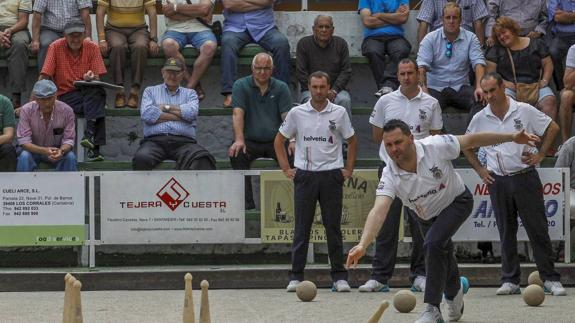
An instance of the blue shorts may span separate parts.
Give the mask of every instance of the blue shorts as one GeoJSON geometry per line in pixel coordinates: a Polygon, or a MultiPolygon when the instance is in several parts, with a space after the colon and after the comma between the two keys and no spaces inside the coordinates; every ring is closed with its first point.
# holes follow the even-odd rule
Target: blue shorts
{"type": "MultiPolygon", "coordinates": [[[[538,102],[541,102],[545,97],[550,96],[554,96],[554,94],[550,87],[548,86],[544,87],[539,89],[539,97],[538,102]]],[[[508,88],[505,89],[505,94],[508,96],[513,97],[511,98],[516,99],[516,93],[515,91],[508,88]]]]}
{"type": "Polygon", "coordinates": [[[186,45],[191,44],[194,48],[199,49],[205,42],[210,41],[217,43],[217,40],[214,34],[209,30],[198,32],[183,33],[175,31],[169,30],[164,33],[162,37],[162,42],[166,39],[171,39],[176,41],[179,45],[181,51],[186,45]]]}

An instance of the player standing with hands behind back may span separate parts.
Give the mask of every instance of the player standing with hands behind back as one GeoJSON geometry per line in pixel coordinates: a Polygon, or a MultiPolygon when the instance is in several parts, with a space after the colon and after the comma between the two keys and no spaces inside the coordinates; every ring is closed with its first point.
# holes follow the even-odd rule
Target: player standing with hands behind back
{"type": "Polygon", "coordinates": [[[449,135],[436,135],[415,141],[407,124],[402,121],[394,119],[386,123],[383,128],[383,141],[390,159],[384,171],[377,189],[375,203],[367,218],[360,243],[350,250],[347,261],[347,266],[355,266],[361,257],[365,255],[367,247],[372,243],[384,222],[393,199],[397,196],[401,199],[404,205],[415,211],[418,217],[419,226],[425,238],[424,243],[427,280],[424,301],[427,305],[416,323],[443,322],[439,306],[445,294],[448,317],[450,321],[458,321],[463,313],[463,293],[453,246],[452,237],[472,212],[473,197],[461,178],[455,171],[451,161],[459,156],[461,150],[513,141],[519,144],[527,144],[532,146],[539,141],[539,137],[524,132],[508,133],[478,133],[459,136],[449,135]]]}

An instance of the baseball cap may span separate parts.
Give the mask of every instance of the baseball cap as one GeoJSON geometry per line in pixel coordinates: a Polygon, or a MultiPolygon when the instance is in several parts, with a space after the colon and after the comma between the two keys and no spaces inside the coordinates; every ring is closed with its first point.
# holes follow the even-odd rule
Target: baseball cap
{"type": "Polygon", "coordinates": [[[85,25],[81,22],[77,21],[67,22],[64,28],[64,32],[65,34],[78,33],[78,32],[83,33],[85,32],[85,25]]]}
{"type": "Polygon", "coordinates": [[[32,92],[36,98],[46,98],[54,96],[57,92],[57,88],[55,84],[51,80],[45,79],[36,82],[33,88],[32,92]]]}
{"type": "Polygon", "coordinates": [[[181,71],[183,71],[184,70],[184,66],[182,62],[179,60],[175,58],[168,58],[165,63],[163,67],[164,70],[181,71]]]}

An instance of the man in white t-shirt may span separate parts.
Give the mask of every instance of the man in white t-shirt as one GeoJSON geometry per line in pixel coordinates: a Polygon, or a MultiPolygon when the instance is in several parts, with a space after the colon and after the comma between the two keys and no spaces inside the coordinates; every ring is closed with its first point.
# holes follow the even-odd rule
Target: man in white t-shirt
{"type": "Polygon", "coordinates": [[[308,82],[311,98],[307,103],[293,108],[289,111],[274,141],[274,146],[278,162],[286,177],[294,180],[294,191],[295,224],[292,248],[292,268],[290,272],[290,281],[287,287],[287,292],[295,292],[297,285],[303,281],[311,228],[318,200],[320,205],[322,221],[326,232],[333,284],[332,291],[349,293],[350,289],[347,279],[348,274],[344,266],[344,259],[341,229],[343,182],[352,175],[355,162],[357,141],[354,130],[345,108],[332,103],[327,99],[331,86],[328,74],[324,72],[315,72],[310,74],[308,82]],[[290,168],[285,147],[285,141],[290,138],[295,138],[294,169],[290,168]],[[342,144],[345,140],[348,144],[347,160],[345,168],[342,153],[342,144]]]}
{"type": "MultiPolygon", "coordinates": [[[[398,119],[407,123],[415,139],[422,139],[430,135],[439,134],[443,126],[441,109],[436,99],[422,91],[418,84],[418,72],[417,63],[411,59],[404,59],[399,62],[397,76],[400,83],[399,89],[381,97],[376,104],[370,118],[373,141],[381,144],[379,153],[382,163],[378,172],[378,177],[381,177],[382,171],[388,157],[382,140],[383,132],[383,127],[389,120],[398,119]]],[[[412,239],[412,246],[410,270],[411,290],[415,292],[425,291],[425,269],[423,249],[423,238],[418,227],[416,215],[407,208],[403,208],[400,198],[395,198],[385,222],[376,239],[375,246],[375,252],[372,263],[372,270],[370,279],[363,285],[359,287],[359,292],[383,292],[390,291],[387,282],[392,276],[395,264],[398,245],[399,228],[402,208],[406,215],[405,219],[408,221],[412,239]]]]}
{"type": "Polygon", "coordinates": [[[461,150],[512,141],[523,144],[533,144],[539,137],[522,132],[514,133],[492,133],[470,134],[461,136],[445,135],[430,136],[420,140],[415,140],[407,124],[400,120],[390,120],[383,128],[383,139],[387,153],[390,157],[377,189],[375,203],[366,221],[360,243],[350,250],[347,261],[347,266],[355,266],[361,257],[365,255],[366,249],[373,240],[386,219],[390,207],[394,198],[399,197],[403,203],[417,214],[420,229],[425,238],[424,244],[427,281],[424,298],[427,305],[416,323],[431,322],[444,322],[439,307],[444,294],[449,321],[458,321],[463,313],[463,293],[453,246],[452,237],[469,216],[473,206],[473,197],[454,168],[451,161],[459,156],[461,150]]]}
{"type": "Polygon", "coordinates": [[[569,48],[566,60],[566,67],[563,79],[564,88],[561,92],[560,97],[561,97],[559,111],[559,122],[561,130],[561,143],[563,143],[569,139],[571,135],[572,121],[573,107],[575,104],[575,44],[569,48]]]}
{"type": "Polygon", "coordinates": [[[217,48],[217,40],[211,29],[206,26],[207,23],[211,23],[213,8],[215,4],[215,0],[162,0],[163,8],[163,12],[166,18],[166,31],[162,38],[162,48],[166,58],[174,57],[184,61],[185,60],[180,51],[183,50],[186,45],[190,44],[199,51],[199,55],[195,61],[192,71],[187,74],[187,87],[196,90],[200,101],[204,99],[205,95],[199,83],[201,78],[207,70],[212,60],[217,48]]]}
{"type": "Polygon", "coordinates": [[[497,291],[497,295],[520,294],[520,262],[517,250],[517,236],[518,224],[517,217],[519,216],[531,243],[536,264],[546,292],[559,296],[565,295],[566,291],[560,283],[560,274],[554,269],[554,260],[544,205],[542,184],[535,168],[545,156],[545,152],[551,147],[559,130],[558,125],[545,114],[528,104],[516,101],[506,96],[503,80],[499,74],[491,73],[484,76],[481,81],[481,86],[489,104],[474,116],[467,129],[468,133],[483,131],[530,131],[542,137],[542,144],[536,152],[523,145],[509,143],[484,147],[486,158],[486,166],[482,166],[470,147],[462,150],[472,166],[484,183],[488,185],[492,207],[494,212],[501,241],[502,277],[502,285],[497,291]]]}

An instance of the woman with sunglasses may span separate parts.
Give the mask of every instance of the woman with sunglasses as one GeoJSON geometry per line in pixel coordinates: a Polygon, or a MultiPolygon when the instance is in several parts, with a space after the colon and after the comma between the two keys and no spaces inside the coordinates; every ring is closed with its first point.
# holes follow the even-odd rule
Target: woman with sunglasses
{"type": "Polygon", "coordinates": [[[542,39],[535,39],[519,36],[520,31],[520,27],[518,23],[509,17],[499,17],[493,27],[492,32],[494,37],[495,45],[486,52],[487,68],[487,72],[496,72],[502,76],[506,89],[506,95],[516,98],[516,83],[522,83],[529,84],[538,83],[539,91],[538,101],[535,107],[539,109],[555,121],[557,113],[556,99],[554,93],[548,85],[553,73],[553,65],[549,51],[542,39]]]}

